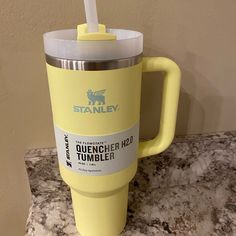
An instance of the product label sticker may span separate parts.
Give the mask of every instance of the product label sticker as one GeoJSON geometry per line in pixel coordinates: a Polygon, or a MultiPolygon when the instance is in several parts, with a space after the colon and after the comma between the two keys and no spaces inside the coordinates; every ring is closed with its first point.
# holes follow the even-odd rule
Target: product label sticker
{"type": "Polygon", "coordinates": [[[72,171],[85,175],[89,175],[96,176],[103,175],[112,174],[126,168],[136,159],[138,154],[139,132],[139,124],[137,124],[130,129],[120,132],[109,135],[99,136],[83,136],[75,134],[70,133],[59,128],[55,126],[55,135],[56,139],[58,156],[60,164],[61,164],[72,171]]]}

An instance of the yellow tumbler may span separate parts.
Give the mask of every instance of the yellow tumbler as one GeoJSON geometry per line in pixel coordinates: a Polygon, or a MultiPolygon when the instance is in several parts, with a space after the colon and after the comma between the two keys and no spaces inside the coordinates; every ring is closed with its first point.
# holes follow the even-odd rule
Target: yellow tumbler
{"type": "Polygon", "coordinates": [[[101,24],[99,28],[100,32],[89,34],[86,30],[86,25],[81,25],[78,29],[62,30],[46,33],[44,37],[44,43],[55,133],[58,154],[60,173],[63,179],[70,186],[77,229],[82,236],[118,236],[124,228],[126,223],[128,195],[128,186],[137,171],[138,158],[141,158],[159,153],[165,150],[173,140],[175,129],[180,86],[180,71],[177,65],[169,59],[160,57],[143,57],[143,34],[135,31],[119,29],[106,29],[101,24]],[[139,142],[140,101],[142,72],[162,71],[166,72],[164,80],[161,112],[160,127],[157,137],[152,140],[144,142],[139,142]]]}

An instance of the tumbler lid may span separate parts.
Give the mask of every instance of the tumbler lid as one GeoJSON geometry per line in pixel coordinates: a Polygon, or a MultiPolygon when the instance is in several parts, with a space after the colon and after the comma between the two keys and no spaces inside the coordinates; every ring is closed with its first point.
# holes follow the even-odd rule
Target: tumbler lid
{"type": "Polygon", "coordinates": [[[107,29],[107,32],[112,34],[116,36],[116,40],[98,41],[83,41],[77,40],[77,29],[64,29],[66,30],[61,30],[50,32],[44,34],[44,43],[45,53],[50,56],[58,58],[76,60],[113,60],[132,57],[142,54],[143,50],[143,34],[135,31],[122,29],[107,29]]]}

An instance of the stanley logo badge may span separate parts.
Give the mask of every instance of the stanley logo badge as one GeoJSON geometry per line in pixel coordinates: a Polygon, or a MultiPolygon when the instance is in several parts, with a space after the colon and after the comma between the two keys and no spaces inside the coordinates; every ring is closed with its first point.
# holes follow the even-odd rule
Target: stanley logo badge
{"type": "Polygon", "coordinates": [[[98,105],[105,105],[105,98],[104,94],[106,90],[102,90],[94,92],[90,89],[89,89],[87,93],[87,96],[89,100],[89,105],[95,105],[97,101],[98,105]]]}
{"type": "Polygon", "coordinates": [[[88,103],[84,105],[74,105],[73,107],[73,111],[79,113],[108,113],[117,112],[119,108],[119,106],[118,104],[114,105],[113,104],[109,105],[106,105],[106,97],[105,95],[106,89],[95,91],[91,89],[88,89],[87,94],[88,103]]]}

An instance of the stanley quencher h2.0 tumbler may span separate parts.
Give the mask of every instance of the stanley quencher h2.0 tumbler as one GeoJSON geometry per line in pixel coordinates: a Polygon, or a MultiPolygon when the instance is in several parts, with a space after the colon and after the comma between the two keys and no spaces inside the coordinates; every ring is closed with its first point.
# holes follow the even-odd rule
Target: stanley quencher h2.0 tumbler
{"type": "Polygon", "coordinates": [[[169,146],[174,136],[180,85],[180,70],[174,62],[166,58],[143,58],[143,33],[128,30],[116,29],[106,29],[104,25],[99,25],[99,32],[93,33],[88,33],[87,24],[78,26],[78,30],[62,30],[46,33],[44,40],[48,75],[59,163],[60,172],[64,181],[70,186],[77,228],[82,236],[117,236],[123,230],[126,223],[128,191],[128,185],[137,171],[138,158],[149,156],[162,152],[169,146]],[[142,72],[152,72],[155,71],[162,71],[166,72],[164,80],[160,126],[159,135],[151,141],[139,142],[140,101],[142,72]]]}

